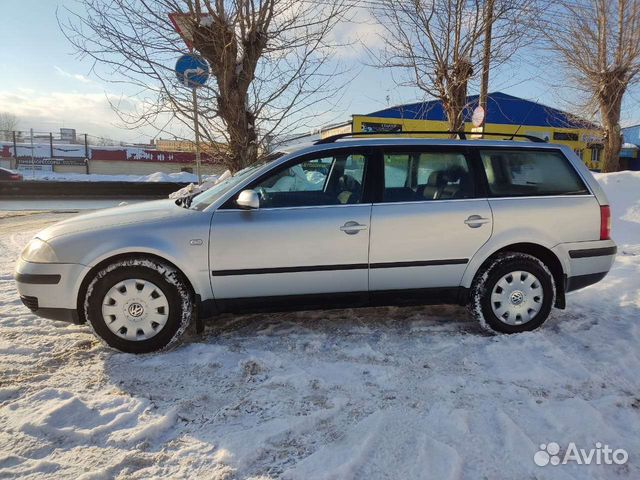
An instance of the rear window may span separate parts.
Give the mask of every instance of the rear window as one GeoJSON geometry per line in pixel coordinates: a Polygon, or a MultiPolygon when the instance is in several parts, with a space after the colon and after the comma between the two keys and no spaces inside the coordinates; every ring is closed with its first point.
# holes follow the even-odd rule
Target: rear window
{"type": "Polygon", "coordinates": [[[565,157],[559,152],[549,151],[498,150],[481,150],[480,153],[492,196],[528,196],[584,194],[589,193],[583,182],[565,157]]]}

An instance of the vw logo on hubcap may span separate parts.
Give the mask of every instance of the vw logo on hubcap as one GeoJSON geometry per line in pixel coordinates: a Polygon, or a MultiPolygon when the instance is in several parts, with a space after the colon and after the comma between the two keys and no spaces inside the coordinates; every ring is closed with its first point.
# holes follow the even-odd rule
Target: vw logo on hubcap
{"type": "Polygon", "coordinates": [[[144,309],[142,305],[138,303],[133,303],[129,305],[128,310],[129,315],[133,317],[137,318],[143,315],[144,311],[144,309]]]}
{"type": "Polygon", "coordinates": [[[524,299],[524,295],[521,291],[517,290],[512,293],[510,299],[512,304],[516,305],[520,305],[523,301],[524,299]]]}

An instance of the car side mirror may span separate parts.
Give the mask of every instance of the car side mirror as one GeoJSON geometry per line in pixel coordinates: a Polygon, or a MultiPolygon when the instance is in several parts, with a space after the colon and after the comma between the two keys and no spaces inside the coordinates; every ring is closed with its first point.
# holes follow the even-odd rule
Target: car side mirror
{"type": "Polygon", "coordinates": [[[248,189],[240,192],[236,202],[239,207],[243,209],[258,209],[260,205],[260,201],[258,193],[254,190],[248,189]]]}

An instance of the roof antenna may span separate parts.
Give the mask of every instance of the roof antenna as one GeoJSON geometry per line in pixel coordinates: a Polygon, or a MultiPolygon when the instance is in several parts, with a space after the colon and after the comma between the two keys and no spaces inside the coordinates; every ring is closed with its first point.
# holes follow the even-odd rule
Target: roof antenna
{"type": "Polygon", "coordinates": [[[512,141],[528,118],[528,117],[532,111],[538,103],[539,97],[534,103],[523,119],[521,124],[518,127],[514,133],[510,138],[509,140],[512,141]]]}

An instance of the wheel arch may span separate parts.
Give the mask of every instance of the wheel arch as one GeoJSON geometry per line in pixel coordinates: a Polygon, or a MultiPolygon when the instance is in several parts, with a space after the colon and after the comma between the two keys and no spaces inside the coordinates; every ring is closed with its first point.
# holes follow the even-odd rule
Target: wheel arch
{"type": "Polygon", "coordinates": [[[184,280],[195,300],[197,293],[191,280],[178,265],[174,262],[154,253],[138,251],[114,254],[102,259],[92,267],[84,276],[80,284],[76,300],[77,304],[77,310],[79,323],[86,323],[86,319],[84,313],[84,303],[87,290],[90,283],[98,272],[110,264],[115,262],[128,259],[141,258],[155,260],[166,264],[175,269],[184,280]]]}
{"type": "Polygon", "coordinates": [[[556,254],[550,249],[542,245],[530,242],[519,242],[504,246],[494,251],[487,256],[473,274],[469,283],[471,285],[477,276],[487,265],[491,261],[498,255],[502,253],[509,252],[525,253],[534,256],[544,263],[551,272],[553,276],[556,288],[556,295],[555,308],[565,308],[565,272],[562,263],[556,254]]]}

